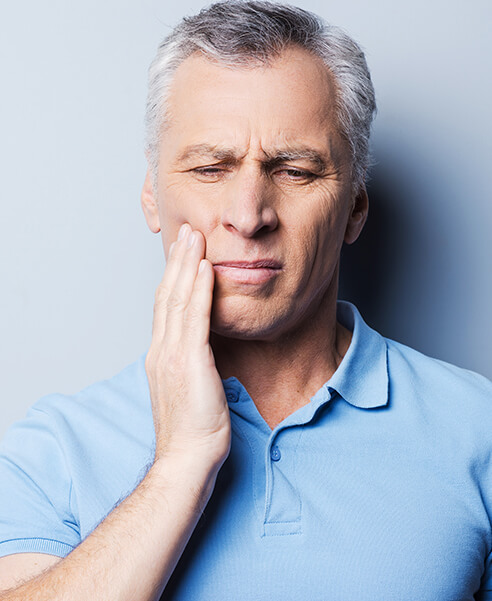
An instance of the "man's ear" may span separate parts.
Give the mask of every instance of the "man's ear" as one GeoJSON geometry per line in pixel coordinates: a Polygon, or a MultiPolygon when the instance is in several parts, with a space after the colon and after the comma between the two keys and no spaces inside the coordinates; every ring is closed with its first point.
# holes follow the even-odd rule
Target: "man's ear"
{"type": "Polygon", "coordinates": [[[355,242],[359,236],[367,219],[369,204],[367,192],[365,185],[363,184],[360,188],[355,197],[352,204],[352,209],[348,219],[347,225],[344,238],[344,243],[351,244],[355,242]]]}
{"type": "Polygon", "coordinates": [[[141,204],[148,227],[153,233],[157,233],[161,231],[159,215],[159,209],[157,199],[155,196],[152,181],[152,176],[148,168],[146,175],[141,195],[141,204]]]}

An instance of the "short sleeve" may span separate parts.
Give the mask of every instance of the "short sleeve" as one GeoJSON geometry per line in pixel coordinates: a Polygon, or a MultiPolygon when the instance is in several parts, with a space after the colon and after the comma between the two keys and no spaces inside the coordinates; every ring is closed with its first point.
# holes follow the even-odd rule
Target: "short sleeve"
{"type": "Polygon", "coordinates": [[[73,514],[71,477],[67,469],[64,454],[57,437],[53,421],[47,413],[35,405],[28,413],[26,418],[14,424],[8,431],[0,447],[0,556],[24,552],[38,552],[64,557],[80,542],[79,527],[73,514]]]}

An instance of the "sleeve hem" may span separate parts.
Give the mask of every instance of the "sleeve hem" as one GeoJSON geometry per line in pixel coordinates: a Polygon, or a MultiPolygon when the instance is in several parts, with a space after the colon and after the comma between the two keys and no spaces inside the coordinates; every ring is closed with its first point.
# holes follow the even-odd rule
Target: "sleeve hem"
{"type": "Polygon", "coordinates": [[[53,555],[60,557],[64,557],[70,553],[74,548],[72,545],[51,539],[39,538],[20,538],[18,539],[13,539],[0,542],[0,557],[18,553],[26,553],[30,552],[35,553],[41,553],[53,555]]]}

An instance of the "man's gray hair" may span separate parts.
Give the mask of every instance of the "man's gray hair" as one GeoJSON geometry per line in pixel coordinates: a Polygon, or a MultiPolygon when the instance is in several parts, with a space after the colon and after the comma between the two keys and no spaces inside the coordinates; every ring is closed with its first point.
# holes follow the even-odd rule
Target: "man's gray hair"
{"type": "Polygon", "coordinates": [[[359,45],[340,28],[327,24],[318,16],[300,8],[279,3],[257,0],[224,0],[216,3],[202,10],[196,15],[183,19],[158,47],[157,53],[149,69],[149,85],[145,119],[146,129],[145,148],[155,188],[157,184],[160,139],[167,116],[166,104],[174,72],[185,59],[197,52],[202,53],[206,58],[232,68],[246,68],[260,64],[267,64],[276,57],[289,45],[296,45],[311,52],[322,60],[334,78],[337,91],[336,108],[341,135],[349,142],[352,154],[352,180],[356,191],[364,182],[370,161],[369,150],[369,139],[372,120],[376,110],[374,90],[364,54],[359,45]]]}

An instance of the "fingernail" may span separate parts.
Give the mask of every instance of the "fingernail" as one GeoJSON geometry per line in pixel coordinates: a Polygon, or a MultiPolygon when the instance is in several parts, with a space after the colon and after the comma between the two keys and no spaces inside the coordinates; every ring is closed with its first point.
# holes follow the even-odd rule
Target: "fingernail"
{"type": "Polygon", "coordinates": [[[172,243],[171,244],[169,248],[168,255],[170,256],[172,253],[176,243],[174,242],[172,243]]]}
{"type": "Polygon", "coordinates": [[[197,236],[195,232],[194,232],[188,237],[187,244],[187,248],[191,248],[194,244],[197,238],[197,236]]]}
{"type": "Polygon", "coordinates": [[[187,234],[189,230],[189,226],[187,224],[183,224],[180,228],[178,235],[178,240],[182,240],[187,234]]]}
{"type": "Polygon", "coordinates": [[[199,266],[198,272],[201,273],[205,268],[206,264],[206,260],[201,260],[199,266]]]}

